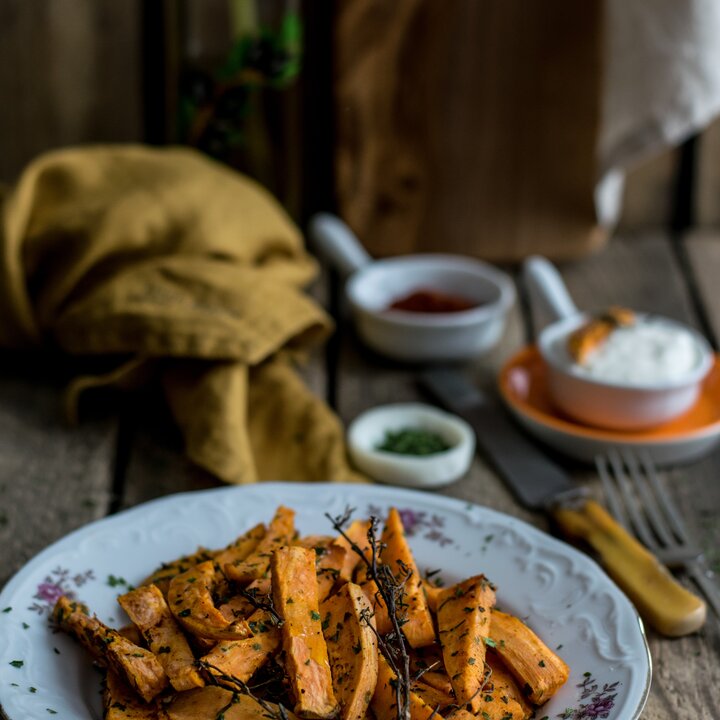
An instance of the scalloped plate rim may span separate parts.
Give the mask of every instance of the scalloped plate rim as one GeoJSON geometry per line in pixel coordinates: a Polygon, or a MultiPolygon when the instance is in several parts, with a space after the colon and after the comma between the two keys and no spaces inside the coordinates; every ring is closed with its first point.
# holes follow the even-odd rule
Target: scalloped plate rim
{"type": "MultiPolygon", "coordinates": [[[[639,720],[649,695],[652,677],[652,658],[641,618],[627,598],[594,560],[569,545],[522,520],[497,510],[468,501],[405,488],[362,484],[317,482],[309,483],[287,482],[264,482],[245,486],[223,486],[209,489],[176,493],[156,498],[88,523],[59,538],[34,556],[14,574],[0,591],[0,608],[5,607],[14,595],[16,589],[49,560],[63,554],[66,545],[92,535],[97,528],[109,529],[135,516],[141,516],[171,502],[180,502],[184,499],[263,492],[268,495],[268,510],[272,511],[277,503],[282,501],[272,491],[304,494],[311,490],[327,489],[343,494],[343,490],[356,491],[366,495],[369,502],[384,500],[391,504],[415,499],[423,505],[432,503],[436,509],[468,516],[470,509],[491,521],[512,528],[516,526],[533,536],[539,537],[552,550],[576,560],[595,576],[601,578],[626,605],[625,609],[634,616],[642,643],[647,667],[644,684],[632,715],[626,718],[611,716],[615,720],[639,720]]],[[[25,720],[24,716],[9,714],[2,700],[11,697],[3,681],[0,685],[0,716],[12,720],[25,720]]]]}

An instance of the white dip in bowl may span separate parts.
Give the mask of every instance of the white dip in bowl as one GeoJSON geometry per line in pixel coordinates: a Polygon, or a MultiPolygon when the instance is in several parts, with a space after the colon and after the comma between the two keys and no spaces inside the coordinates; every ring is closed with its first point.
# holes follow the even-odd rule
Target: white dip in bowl
{"type": "Polygon", "coordinates": [[[644,320],[631,326],[615,328],[603,343],[589,355],[585,361],[577,366],[580,371],[597,380],[642,386],[684,380],[699,364],[703,356],[696,340],[685,328],[659,320],[644,320]]]}

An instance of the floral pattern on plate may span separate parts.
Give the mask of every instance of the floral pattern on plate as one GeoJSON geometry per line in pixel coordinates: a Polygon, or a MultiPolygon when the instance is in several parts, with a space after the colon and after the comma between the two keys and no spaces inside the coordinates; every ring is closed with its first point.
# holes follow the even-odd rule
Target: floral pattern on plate
{"type": "Polygon", "coordinates": [[[298,527],[302,533],[326,533],[332,530],[325,514],[340,515],[347,506],[376,512],[383,518],[392,505],[403,511],[412,547],[420,569],[439,569],[446,583],[483,571],[498,587],[498,604],[526,621],[571,667],[571,679],[536,715],[569,720],[634,720],[639,717],[650,687],[650,659],[641,623],[630,602],[590,558],[521,521],[483,507],[427,493],[367,485],[265,483],[169,496],[85,526],[47,548],[27,564],[0,593],[0,656],[0,704],[10,720],[39,718],[58,713],[68,720],[102,717],[99,693],[100,677],[80,648],[65,635],[53,632],[43,611],[40,618],[34,604],[49,607],[59,589],[70,590],[103,620],[115,626],[126,622],[115,598],[130,583],[138,583],[159,564],[195,550],[197,546],[222,547],[258,521],[268,522],[279,503],[295,508],[298,527]]]}

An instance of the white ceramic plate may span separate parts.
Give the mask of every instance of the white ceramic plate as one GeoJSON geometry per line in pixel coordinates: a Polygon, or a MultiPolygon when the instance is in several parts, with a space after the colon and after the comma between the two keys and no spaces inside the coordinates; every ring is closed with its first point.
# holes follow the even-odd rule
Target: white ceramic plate
{"type": "Polygon", "coordinates": [[[53,634],[47,623],[49,609],[58,593],[71,592],[90,606],[102,620],[116,626],[126,621],[115,600],[127,583],[137,583],[162,562],[194,550],[199,545],[217,548],[258,522],[270,519],[277,504],[287,504],[297,510],[297,526],[302,533],[327,533],[333,531],[323,513],[340,514],[348,504],[355,509],[357,518],[374,514],[383,517],[391,505],[400,508],[420,570],[439,568],[446,584],[483,571],[498,587],[498,605],[523,618],[572,668],[569,682],[536,716],[555,718],[572,707],[578,711],[563,718],[638,719],[650,688],[651,669],[649,652],[640,621],[631,604],[594,561],[565,544],[516,519],[482,507],[426,493],[386,487],[352,485],[269,483],[168,496],[83,527],[44,550],[15,575],[0,595],[0,703],[10,720],[36,720],[56,714],[61,720],[101,719],[100,678],[81,649],[65,634],[53,634]]]}

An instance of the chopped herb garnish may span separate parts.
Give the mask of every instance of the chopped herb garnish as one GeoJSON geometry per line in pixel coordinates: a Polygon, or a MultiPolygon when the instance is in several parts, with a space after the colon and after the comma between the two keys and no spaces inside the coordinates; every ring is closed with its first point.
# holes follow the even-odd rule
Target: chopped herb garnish
{"type": "Polygon", "coordinates": [[[24,663],[24,661],[20,660],[14,660],[9,662],[9,664],[14,667],[19,669],[23,667],[24,663]]]}
{"type": "Polygon", "coordinates": [[[311,610],[310,615],[311,619],[315,621],[319,621],[321,620],[321,616],[317,611],[311,610]]]}
{"type": "Polygon", "coordinates": [[[399,454],[421,456],[431,455],[450,449],[451,445],[446,442],[443,437],[436,433],[420,428],[407,427],[396,431],[387,430],[383,441],[374,448],[377,450],[399,454]]]}
{"type": "Polygon", "coordinates": [[[12,607],[10,605],[2,610],[2,613],[8,613],[12,611],[12,607]]]}
{"type": "Polygon", "coordinates": [[[126,586],[128,582],[124,578],[110,574],[107,579],[107,585],[111,587],[126,586]]]}

